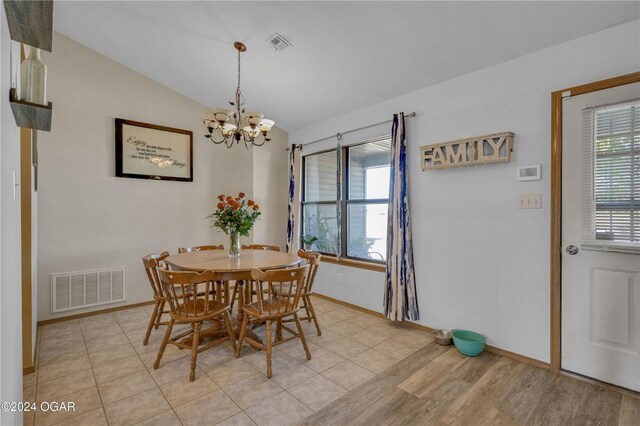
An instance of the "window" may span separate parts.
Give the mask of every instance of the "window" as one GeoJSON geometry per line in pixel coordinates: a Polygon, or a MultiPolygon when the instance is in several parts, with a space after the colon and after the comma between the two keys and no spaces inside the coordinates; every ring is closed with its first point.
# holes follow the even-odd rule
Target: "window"
{"type": "Polygon", "coordinates": [[[591,128],[590,143],[587,151],[590,162],[587,166],[588,182],[592,182],[587,202],[590,207],[587,239],[598,247],[623,247],[640,250],[640,102],[629,103],[608,107],[597,108],[592,111],[585,125],[591,128]]]}
{"type": "Polygon", "coordinates": [[[318,238],[312,249],[328,254],[336,254],[340,253],[341,257],[381,262],[386,261],[387,214],[389,199],[389,186],[391,151],[391,140],[387,137],[341,148],[340,157],[337,150],[326,151],[305,156],[303,160],[304,184],[302,229],[305,236],[314,236],[318,238]],[[337,182],[338,170],[342,178],[342,186],[339,193],[337,182]]]}
{"type": "Polygon", "coordinates": [[[304,186],[302,211],[303,215],[303,235],[308,236],[314,236],[318,238],[312,248],[323,253],[336,254],[339,248],[337,215],[338,199],[336,180],[338,165],[338,159],[336,151],[329,151],[303,157],[304,186]]]}

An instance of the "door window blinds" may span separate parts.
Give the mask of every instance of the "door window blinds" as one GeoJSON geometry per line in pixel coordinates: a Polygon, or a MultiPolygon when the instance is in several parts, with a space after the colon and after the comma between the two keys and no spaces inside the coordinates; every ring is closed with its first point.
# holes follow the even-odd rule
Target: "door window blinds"
{"type": "Polygon", "coordinates": [[[583,212],[583,245],[587,248],[620,251],[640,252],[640,100],[617,105],[586,109],[583,113],[584,163],[583,183],[585,188],[583,212]]]}

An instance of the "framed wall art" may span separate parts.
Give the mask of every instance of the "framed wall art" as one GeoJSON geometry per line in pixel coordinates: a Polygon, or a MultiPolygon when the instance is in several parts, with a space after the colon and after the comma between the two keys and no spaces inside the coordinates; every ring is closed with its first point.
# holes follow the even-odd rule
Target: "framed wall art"
{"type": "Polygon", "coordinates": [[[193,136],[192,131],[115,118],[116,177],[193,182],[193,136]]]}

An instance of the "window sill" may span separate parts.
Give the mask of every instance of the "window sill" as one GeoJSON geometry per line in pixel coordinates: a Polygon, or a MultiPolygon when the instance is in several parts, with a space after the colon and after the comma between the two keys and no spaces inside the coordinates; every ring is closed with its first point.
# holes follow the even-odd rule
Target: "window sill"
{"type": "Polygon", "coordinates": [[[339,265],[380,272],[386,272],[386,266],[387,265],[357,260],[341,258],[339,259],[334,256],[322,255],[321,260],[323,262],[331,263],[339,265]]]}

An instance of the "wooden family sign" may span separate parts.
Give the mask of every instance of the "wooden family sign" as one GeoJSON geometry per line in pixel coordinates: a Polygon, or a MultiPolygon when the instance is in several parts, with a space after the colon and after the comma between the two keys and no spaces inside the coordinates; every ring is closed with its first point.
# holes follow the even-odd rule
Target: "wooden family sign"
{"type": "Polygon", "coordinates": [[[510,155],[513,149],[513,140],[514,134],[511,132],[502,132],[488,135],[424,146],[420,147],[422,170],[449,168],[481,164],[496,163],[508,163],[510,160],[510,155]]]}

